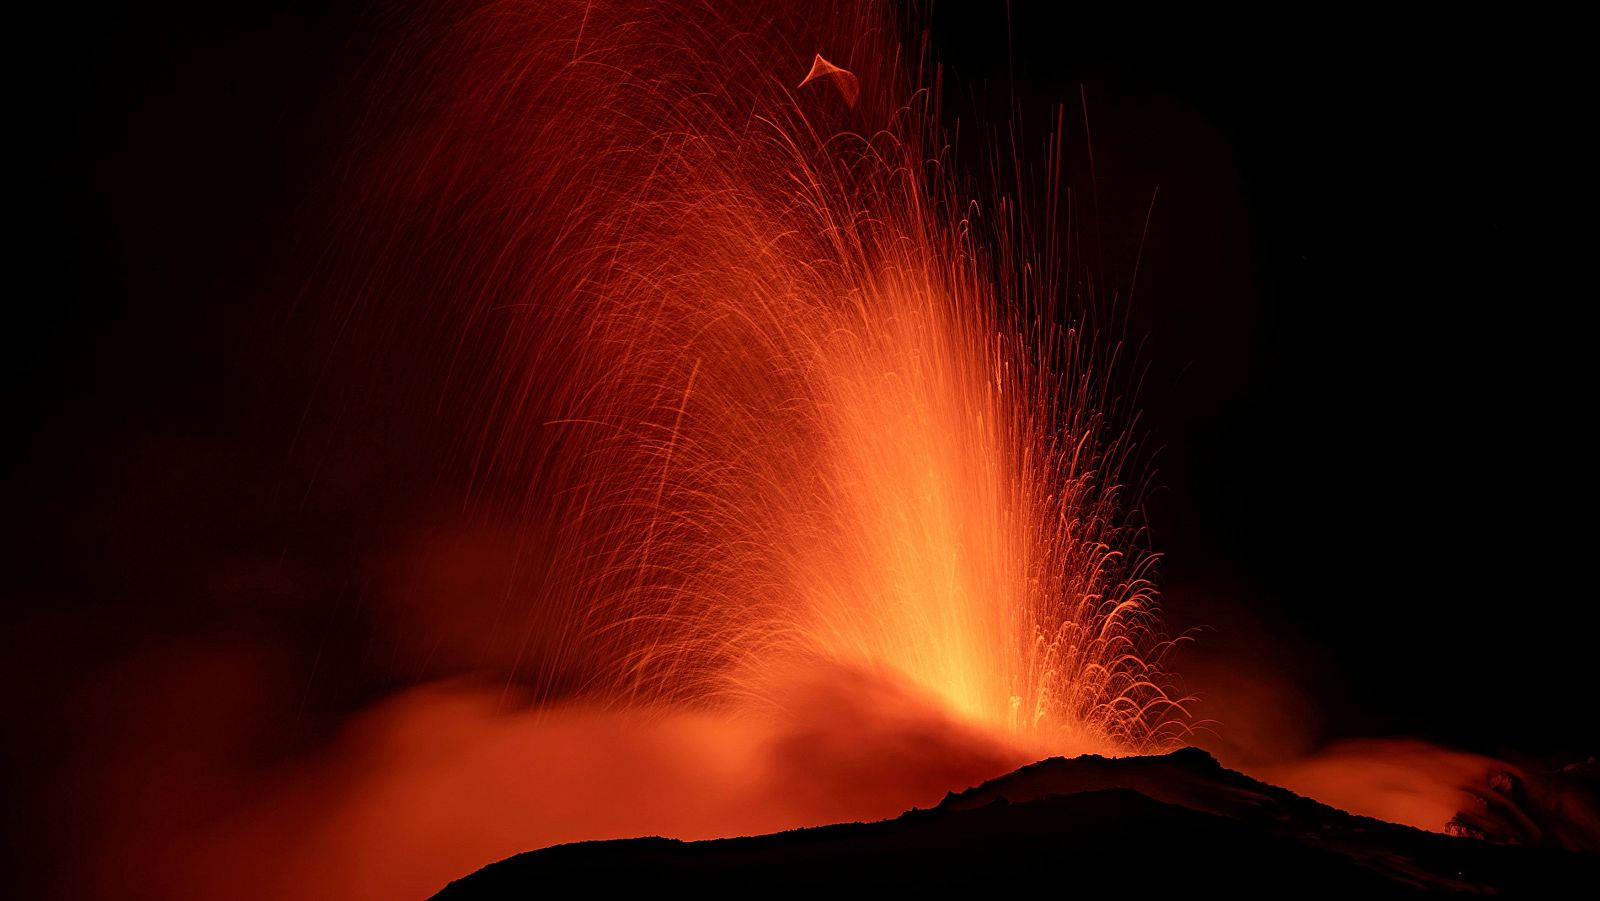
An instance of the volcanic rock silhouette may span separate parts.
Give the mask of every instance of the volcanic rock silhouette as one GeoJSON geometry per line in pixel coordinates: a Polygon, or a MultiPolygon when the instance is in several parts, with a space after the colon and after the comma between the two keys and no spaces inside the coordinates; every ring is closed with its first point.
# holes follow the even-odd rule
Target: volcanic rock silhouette
{"type": "Polygon", "coordinates": [[[1436,834],[1352,815],[1225,768],[1205,752],[1191,748],[1156,757],[1048,759],[947,798],[932,810],[912,810],[889,822],[827,826],[756,837],[694,842],[649,838],[570,844],[518,855],[454,882],[436,896],[439,901],[489,901],[571,889],[592,892],[647,886],[709,891],[848,891],[934,892],[1048,889],[1056,893],[1102,891],[1141,896],[1153,891],[1318,897],[1416,897],[1458,893],[1542,897],[1578,896],[1600,883],[1600,855],[1436,834]]]}

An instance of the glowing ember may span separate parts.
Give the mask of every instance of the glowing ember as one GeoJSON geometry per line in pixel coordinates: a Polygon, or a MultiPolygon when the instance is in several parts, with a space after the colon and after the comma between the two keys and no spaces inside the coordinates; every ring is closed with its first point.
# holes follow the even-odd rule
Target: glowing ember
{"type": "Polygon", "coordinates": [[[817,53],[811,69],[799,86],[803,88],[814,81],[824,79],[832,82],[838,89],[848,105],[854,106],[860,94],[859,80],[850,72],[832,64],[817,53]]]}

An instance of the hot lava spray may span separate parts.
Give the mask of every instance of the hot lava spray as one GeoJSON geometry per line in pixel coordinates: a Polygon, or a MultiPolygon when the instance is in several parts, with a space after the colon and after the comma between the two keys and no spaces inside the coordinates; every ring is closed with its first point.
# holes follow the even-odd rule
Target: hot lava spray
{"type": "MultiPolygon", "coordinates": [[[[438,41],[410,52],[365,135],[382,137],[353,180],[350,240],[310,290],[344,324],[360,360],[373,359],[372,336],[398,334],[408,356],[440,368],[471,425],[460,446],[474,473],[474,502],[511,512],[552,563],[536,589],[513,600],[528,638],[510,679],[529,685],[537,704],[565,696],[620,710],[680,709],[780,718],[788,696],[816,674],[848,672],[905,686],[962,721],[1034,749],[1136,751],[1166,747],[1185,731],[1183,709],[1160,665],[1168,647],[1156,611],[1155,559],[1140,521],[1141,470],[1112,317],[1056,252],[1058,203],[1023,203],[958,176],[939,122],[939,75],[887,11],[872,2],[751,10],[729,4],[491,3],[435,23],[438,41]]],[[[1039,194],[1060,188],[1054,169],[1039,194]]]]}

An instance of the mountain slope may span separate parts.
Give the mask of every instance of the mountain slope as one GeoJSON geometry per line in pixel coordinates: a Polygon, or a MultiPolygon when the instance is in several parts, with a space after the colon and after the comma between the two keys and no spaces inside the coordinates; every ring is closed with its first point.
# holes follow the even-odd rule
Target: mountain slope
{"type": "Polygon", "coordinates": [[[1102,890],[1135,897],[1158,891],[1335,897],[1411,897],[1464,892],[1543,898],[1582,895],[1600,882],[1600,857],[1550,849],[1509,846],[1433,834],[1350,815],[1222,767],[1205,752],[1188,749],[1163,756],[1110,759],[1095,757],[1046,760],[948,798],[932,810],[915,810],[885,822],[828,826],[757,837],[695,842],[650,838],[573,844],[517,855],[453,883],[435,897],[443,901],[526,898],[554,891],[603,891],[650,887],[715,891],[930,892],[1041,889],[1067,894],[1102,890]]]}

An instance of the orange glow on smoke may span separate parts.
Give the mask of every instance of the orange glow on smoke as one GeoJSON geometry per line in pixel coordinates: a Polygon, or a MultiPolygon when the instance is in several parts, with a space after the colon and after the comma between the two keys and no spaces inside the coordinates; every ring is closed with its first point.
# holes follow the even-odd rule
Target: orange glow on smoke
{"type": "Polygon", "coordinates": [[[136,852],[96,871],[104,897],[125,896],[128,883],[150,886],[154,897],[211,898],[225,885],[227,896],[245,901],[310,898],[377,899],[429,896],[451,879],[522,851],[570,841],[648,835],[698,839],[761,833],[844,820],[889,818],[916,804],[931,806],[950,785],[974,784],[1022,764],[1023,758],[884,685],[830,682],[809,688],[785,724],[738,723],[722,717],[684,712],[650,715],[568,707],[511,716],[499,710],[495,696],[452,685],[421,689],[390,700],[356,720],[338,744],[314,763],[260,782],[237,814],[186,837],[165,871],[148,872],[151,862],[136,852]]]}
{"type": "Polygon", "coordinates": [[[1254,775],[1347,811],[1434,832],[1443,832],[1453,817],[1474,807],[1474,788],[1485,783],[1492,772],[1515,769],[1492,758],[1446,749],[1415,740],[1361,740],[1336,744],[1304,759],[1254,768],[1254,775]]]}

